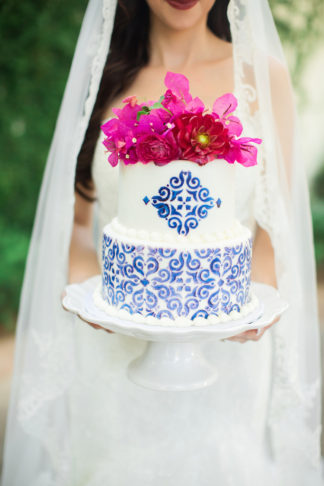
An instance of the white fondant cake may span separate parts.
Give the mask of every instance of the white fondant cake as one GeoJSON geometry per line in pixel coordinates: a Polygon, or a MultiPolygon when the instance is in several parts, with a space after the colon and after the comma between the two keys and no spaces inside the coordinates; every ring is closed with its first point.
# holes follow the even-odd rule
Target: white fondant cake
{"type": "Polygon", "coordinates": [[[132,165],[120,164],[118,199],[118,220],[123,226],[137,230],[148,230],[173,237],[183,234],[188,237],[199,236],[203,233],[225,230],[230,227],[234,221],[234,180],[236,167],[222,159],[217,159],[202,166],[190,161],[174,161],[163,166],[157,166],[152,163],[146,164],[139,163],[132,165]],[[187,191],[186,197],[192,196],[191,202],[195,201],[201,209],[199,214],[192,214],[188,224],[194,224],[195,217],[199,222],[193,231],[185,231],[186,215],[191,212],[185,208],[186,201],[183,199],[184,207],[178,208],[184,193],[175,196],[173,200],[169,192],[175,190],[187,191]],[[166,214],[166,204],[182,214],[180,215],[166,214]],[[178,222],[180,218],[184,224],[179,232],[178,222]],[[149,198],[149,202],[142,201],[145,197],[149,198]],[[186,174],[181,178],[182,171],[186,174]],[[173,223],[177,226],[174,231],[173,223]],[[179,178],[178,182],[174,178],[179,178]]]}
{"type": "Polygon", "coordinates": [[[152,164],[120,165],[118,210],[117,217],[103,229],[102,256],[102,287],[95,292],[95,303],[110,314],[133,320],[155,324],[180,326],[214,324],[244,316],[256,307],[257,299],[251,293],[250,279],[252,248],[251,232],[234,218],[234,189],[235,165],[220,159],[216,159],[202,166],[190,161],[173,161],[163,166],[152,164]]]}

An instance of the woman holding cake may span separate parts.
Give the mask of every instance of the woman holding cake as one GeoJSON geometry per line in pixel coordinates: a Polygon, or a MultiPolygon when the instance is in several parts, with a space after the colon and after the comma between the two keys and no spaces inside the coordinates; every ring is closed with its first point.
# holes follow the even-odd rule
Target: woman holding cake
{"type": "Polygon", "coordinates": [[[56,129],[42,188],[25,279],[18,326],[15,372],[8,424],[2,485],[145,485],[288,485],[322,484],[319,454],[319,365],[314,262],[306,181],[298,151],[295,119],[289,78],[273,22],[266,1],[224,0],[167,0],[128,1],[91,0],[87,9],[56,129]],[[112,107],[123,107],[123,100],[136,94],[139,101],[157,99],[164,90],[163,80],[167,71],[182,73],[190,80],[191,92],[209,106],[223,93],[234,93],[238,100],[240,118],[247,134],[263,138],[256,168],[237,167],[235,216],[253,232],[252,279],[276,287],[291,306],[277,325],[274,321],[258,335],[252,330],[225,340],[207,342],[205,353],[220,371],[220,380],[207,388],[193,392],[159,392],[138,387],[127,379],[125,372],[128,362],[142,352],[146,342],[116,333],[105,335],[92,331],[96,324],[85,325],[61,308],[60,297],[66,283],[81,282],[100,272],[101,229],[117,214],[117,170],[108,165],[99,127],[113,115],[112,107]],[[19,469],[14,465],[23,455],[25,460],[19,469]],[[239,347],[233,340],[246,343],[239,347]]]}

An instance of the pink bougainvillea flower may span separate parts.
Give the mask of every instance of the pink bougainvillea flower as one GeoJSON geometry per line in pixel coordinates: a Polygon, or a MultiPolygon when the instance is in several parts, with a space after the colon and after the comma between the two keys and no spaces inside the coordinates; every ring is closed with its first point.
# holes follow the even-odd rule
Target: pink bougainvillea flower
{"type": "Polygon", "coordinates": [[[237,100],[235,96],[231,93],[227,93],[217,98],[215,101],[213,105],[213,112],[218,114],[219,118],[223,118],[229,115],[235,111],[237,107],[237,100]]]}
{"type": "Polygon", "coordinates": [[[221,120],[228,130],[229,136],[240,136],[242,132],[243,128],[240,121],[237,117],[231,114],[236,110],[237,106],[237,100],[235,96],[231,93],[227,93],[216,99],[213,105],[213,109],[212,113],[215,118],[221,120]]]}
{"type": "Polygon", "coordinates": [[[116,118],[112,118],[106,122],[100,127],[104,134],[108,136],[109,136],[118,129],[119,122],[118,121],[116,118]]]}
{"type": "Polygon", "coordinates": [[[129,104],[132,108],[136,106],[138,103],[137,97],[134,95],[129,97],[128,97],[122,100],[123,103],[129,103],[129,104]]]}
{"type": "Polygon", "coordinates": [[[162,105],[174,116],[180,115],[180,114],[184,113],[186,105],[185,104],[181,99],[173,95],[168,95],[167,97],[166,95],[162,101],[162,105]]]}
{"type": "Polygon", "coordinates": [[[205,106],[201,99],[198,97],[196,97],[193,99],[186,105],[185,110],[186,113],[201,113],[205,110],[205,106]]]}
{"type": "Polygon", "coordinates": [[[164,165],[168,163],[172,160],[177,159],[180,155],[180,151],[178,147],[172,134],[170,132],[167,136],[163,136],[155,133],[144,135],[137,140],[136,147],[136,152],[138,160],[143,163],[153,162],[157,165],[164,165]]]}
{"type": "Polygon", "coordinates": [[[100,127],[107,137],[103,143],[108,151],[112,152],[108,158],[109,163],[113,166],[117,165],[119,159],[128,164],[132,164],[138,161],[136,149],[135,145],[139,137],[152,133],[161,134],[167,130],[165,125],[171,116],[164,108],[155,109],[140,117],[139,122],[137,119],[137,112],[143,108],[144,104],[138,105],[135,101],[134,96],[124,100],[128,103],[122,108],[114,108],[113,111],[117,117],[108,121],[100,127]]]}
{"type": "Polygon", "coordinates": [[[207,162],[223,155],[229,147],[229,138],[227,130],[220,121],[215,120],[211,114],[204,115],[200,113],[196,114],[187,114],[181,115],[174,120],[175,127],[172,130],[177,143],[181,149],[182,153],[182,157],[186,160],[190,160],[198,163],[203,166],[207,162]]]}
{"type": "Polygon", "coordinates": [[[230,145],[223,157],[227,162],[232,163],[236,161],[245,167],[253,166],[257,164],[257,149],[252,143],[261,144],[262,140],[258,138],[243,137],[239,139],[230,138],[230,145]]]}
{"type": "Polygon", "coordinates": [[[131,145],[127,146],[126,141],[120,140],[116,137],[111,136],[106,138],[103,142],[104,146],[107,148],[108,152],[111,152],[108,158],[109,162],[113,167],[117,165],[119,160],[123,160],[124,162],[128,164],[137,162],[136,153],[131,145]]]}
{"type": "Polygon", "coordinates": [[[118,151],[116,145],[116,144],[112,138],[106,138],[103,142],[104,146],[107,148],[108,152],[111,152],[108,158],[108,160],[111,165],[111,166],[115,167],[118,163],[119,158],[118,157],[118,151]]]}
{"type": "Polygon", "coordinates": [[[121,135],[120,130],[120,124],[118,120],[113,118],[114,119],[109,120],[104,124],[100,127],[106,136],[108,137],[104,139],[103,144],[109,152],[111,152],[108,158],[109,163],[113,166],[118,165],[119,153],[125,151],[125,134],[127,133],[126,128],[121,135]]]}
{"type": "Polygon", "coordinates": [[[178,73],[168,72],[165,77],[164,82],[167,88],[162,103],[174,116],[176,116],[186,112],[196,113],[203,112],[205,108],[204,103],[197,97],[193,99],[189,91],[189,82],[185,75],[178,73]]]}
{"type": "Polygon", "coordinates": [[[109,153],[108,160],[112,166],[118,165],[118,161],[122,161],[126,164],[143,163],[153,162],[158,165],[164,165],[172,160],[179,159],[191,160],[202,165],[216,158],[222,158],[231,163],[237,162],[247,167],[257,164],[257,149],[253,144],[261,143],[261,139],[246,138],[239,138],[243,129],[240,121],[233,113],[237,107],[237,99],[231,93],[227,93],[215,100],[211,113],[207,114],[204,104],[201,99],[197,97],[193,98],[189,91],[189,81],[184,75],[168,71],[164,80],[167,90],[158,101],[152,101],[145,103],[139,103],[135,95],[123,99],[124,107],[112,109],[116,118],[107,121],[101,128],[106,137],[103,143],[109,153]]]}
{"type": "Polygon", "coordinates": [[[112,111],[116,116],[119,120],[121,122],[128,126],[133,126],[136,122],[137,112],[141,110],[141,109],[144,104],[136,104],[132,106],[130,102],[129,102],[122,107],[124,108],[113,108],[112,111]]]}
{"type": "Polygon", "coordinates": [[[178,99],[178,97],[173,93],[171,89],[167,89],[167,90],[164,95],[163,103],[166,107],[167,106],[171,103],[177,103],[178,99]]]}
{"type": "Polygon", "coordinates": [[[165,86],[176,96],[176,98],[181,100],[185,103],[191,102],[192,98],[189,91],[189,80],[183,75],[179,73],[175,73],[168,71],[166,74],[164,81],[165,86]]]}
{"type": "Polygon", "coordinates": [[[111,153],[108,158],[109,163],[113,166],[117,165],[118,160],[123,160],[130,159],[134,164],[134,157],[131,148],[133,144],[132,142],[133,136],[133,130],[131,124],[129,127],[118,119],[114,118],[109,120],[101,126],[102,131],[108,136],[104,139],[103,144],[106,148],[111,153]]]}
{"type": "Polygon", "coordinates": [[[126,164],[124,165],[135,164],[138,162],[137,152],[136,154],[136,149],[133,144],[133,146],[130,147],[125,154],[121,154],[121,155],[120,159],[126,164]]]}
{"type": "Polygon", "coordinates": [[[139,120],[134,127],[134,136],[137,137],[144,134],[148,133],[153,132],[160,134],[166,131],[166,125],[171,117],[169,113],[163,109],[153,109],[150,113],[141,116],[139,120]]]}

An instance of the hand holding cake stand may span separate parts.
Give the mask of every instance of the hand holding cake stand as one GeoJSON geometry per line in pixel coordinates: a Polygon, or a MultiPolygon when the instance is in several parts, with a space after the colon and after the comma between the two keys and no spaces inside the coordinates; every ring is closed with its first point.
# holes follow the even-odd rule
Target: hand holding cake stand
{"type": "Polygon", "coordinates": [[[241,318],[213,325],[195,325],[183,327],[171,326],[151,325],[122,318],[115,315],[109,315],[95,305],[94,298],[94,292],[100,282],[101,276],[97,275],[80,284],[74,284],[66,286],[66,294],[62,302],[65,309],[77,315],[83,320],[100,325],[104,328],[147,341],[147,346],[143,354],[128,364],[127,374],[130,380],[137,384],[150,389],[175,391],[199,389],[211,385],[218,377],[217,369],[207,361],[201,349],[202,342],[211,339],[223,339],[234,336],[247,330],[264,328],[283,313],[288,307],[288,303],[281,298],[278,291],[274,287],[256,282],[252,282],[252,291],[259,301],[258,305],[252,312],[241,318]]]}
{"type": "Polygon", "coordinates": [[[252,242],[252,230],[237,220],[235,198],[237,188],[236,163],[247,168],[257,164],[257,145],[263,141],[259,138],[239,137],[244,129],[240,121],[234,114],[238,102],[233,94],[227,93],[216,99],[209,114],[205,114],[203,101],[189,93],[189,80],[180,73],[167,72],[164,81],[167,91],[155,102],[139,105],[135,95],[124,99],[124,108],[115,110],[116,117],[103,124],[101,128],[106,137],[103,144],[109,152],[108,160],[111,165],[119,167],[117,216],[103,228],[101,267],[102,274],[83,283],[67,286],[63,306],[84,320],[114,331],[149,341],[145,353],[128,365],[128,377],[137,384],[157,390],[190,390],[208,386],[217,379],[217,371],[204,357],[201,344],[204,340],[228,338],[250,329],[261,329],[267,326],[288,307],[272,286],[251,282],[252,242]]]}

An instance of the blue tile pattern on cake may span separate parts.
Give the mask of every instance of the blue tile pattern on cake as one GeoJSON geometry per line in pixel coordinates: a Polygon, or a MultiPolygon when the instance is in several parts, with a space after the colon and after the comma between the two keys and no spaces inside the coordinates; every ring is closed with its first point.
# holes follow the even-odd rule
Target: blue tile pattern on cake
{"type": "Polygon", "coordinates": [[[104,234],[103,249],[103,298],[111,305],[115,306],[119,309],[125,309],[131,314],[137,313],[146,317],[152,316],[158,319],[165,317],[175,319],[182,316],[192,320],[198,316],[206,318],[210,315],[218,316],[220,312],[229,313],[234,310],[240,311],[242,305],[249,302],[252,238],[235,246],[226,246],[222,248],[211,248],[186,250],[174,248],[163,248],[140,245],[130,245],[104,234]]]}
{"type": "Polygon", "coordinates": [[[181,235],[187,235],[189,231],[197,228],[200,220],[206,218],[209,210],[216,206],[220,208],[221,202],[220,197],[216,201],[210,194],[209,189],[202,185],[199,178],[192,175],[191,171],[181,171],[178,176],[171,177],[167,185],[160,187],[157,195],[152,196],[151,201],[146,195],[143,199],[146,206],[150,200],[152,205],[156,209],[158,216],[166,220],[169,227],[174,229],[181,235]]]}

